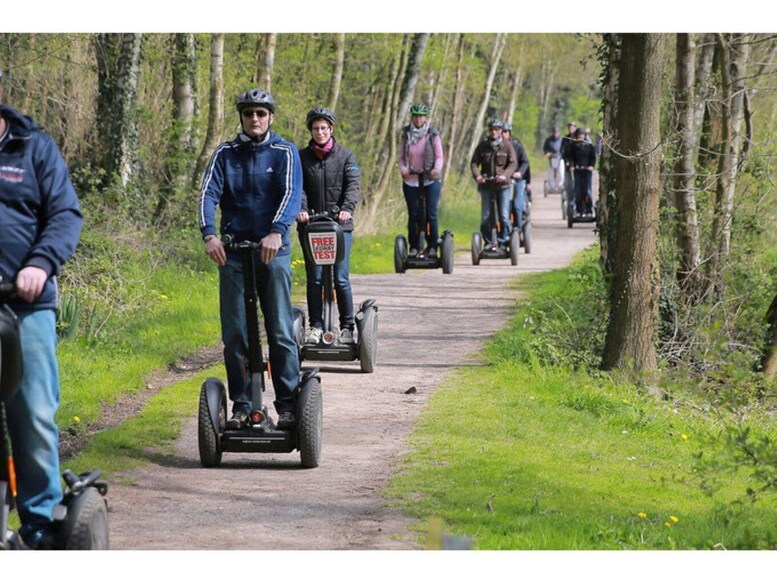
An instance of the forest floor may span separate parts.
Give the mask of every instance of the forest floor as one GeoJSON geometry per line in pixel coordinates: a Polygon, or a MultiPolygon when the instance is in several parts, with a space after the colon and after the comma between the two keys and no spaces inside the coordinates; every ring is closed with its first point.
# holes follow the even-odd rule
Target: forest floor
{"type": "MultiPolygon", "coordinates": [[[[314,469],[301,469],[299,454],[225,453],[220,467],[207,469],[199,464],[196,414],[187,415],[174,456],[112,476],[108,493],[111,547],[115,549],[365,550],[420,549],[419,533],[411,529],[414,520],[391,505],[384,495],[385,486],[407,449],[406,441],[416,419],[439,383],[459,367],[480,365],[476,354],[493,334],[506,325],[522,296],[509,283],[522,274],[556,269],[567,265],[575,254],[596,241],[592,224],[577,224],[570,230],[562,218],[559,195],[542,196],[542,177],[535,180],[532,216],[533,241],[531,254],[521,253],[517,267],[508,260],[485,260],[473,267],[469,251],[457,253],[453,274],[445,275],[439,270],[412,270],[405,274],[352,275],[354,301],[357,305],[366,298],[374,298],[378,306],[378,359],[374,374],[361,374],[357,360],[349,363],[303,363],[303,367],[319,365],[322,375],[324,422],[322,465],[314,469]]],[[[155,378],[161,384],[187,373],[179,367],[155,378]]],[[[469,247],[471,232],[454,234],[457,245],[469,247]]],[[[272,406],[272,386],[268,386],[268,406],[272,406]]],[[[488,407],[468,407],[487,414],[488,407]]]]}

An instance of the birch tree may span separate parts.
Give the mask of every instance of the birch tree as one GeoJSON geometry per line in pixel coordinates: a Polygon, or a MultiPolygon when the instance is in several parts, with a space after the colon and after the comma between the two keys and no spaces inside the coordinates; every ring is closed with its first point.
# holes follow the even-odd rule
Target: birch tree
{"type": "Polygon", "coordinates": [[[622,39],[618,105],[630,111],[617,111],[615,136],[619,153],[615,159],[615,178],[618,195],[616,201],[618,229],[615,245],[615,265],[612,282],[610,316],[606,335],[602,367],[606,370],[618,369],[627,371],[651,384],[655,382],[657,365],[656,337],[658,297],[657,288],[657,252],[659,193],[661,77],[661,61],[664,39],[663,34],[623,34],[622,39]]]}

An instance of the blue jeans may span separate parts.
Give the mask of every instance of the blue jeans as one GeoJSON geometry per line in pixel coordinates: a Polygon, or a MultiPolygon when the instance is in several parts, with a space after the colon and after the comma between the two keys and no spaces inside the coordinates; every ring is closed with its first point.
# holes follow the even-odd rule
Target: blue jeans
{"type": "MultiPolygon", "coordinates": [[[[276,398],[275,407],[279,414],[293,409],[293,392],[299,381],[299,360],[296,342],[294,338],[291,296],[291,276],[290,255],[276,256],[267,266],[256,256],[256,269],[257,289],[269,350],[269,360],[272,370],[272,380],[276,398]]],[[[248,351],[248,334],[245,309],[242,259],[238,255],[229,254],[226,264],[219,268],[219,278],[221,327],[228,384],[229,396],[233,403],[233,411],[251,412],[251,377],[247,367],[248,351]]]]}
{"type": "Polygon", "coordinates": [[[513,206],[516,212],[516,223],[519,228],[523,226],[524,222],[524,217],[526,213],[526,180],[522,179],[513,181],[513,206]]]}
{"type": "Polygon", "coordinates": [[[23,361],[23,376],[20,388],[6,405],[8,421],[18,480],[18,511],[22,525],[20,533],[27,542],[36,531],[47,528],[51,524],[53,507],[62,501],[62,494],[59,461],[59,432],[54,418],[59,406],[60,392],[59,370],[56,355],[56,319],[54,309],[18,313],[23,361]]]}
{"type": "Polygon", "coordinates": [[[439,236],[438,207],[441,191],[441,181],[437,180],[423,187],[413,187],[403,183],[403,191],[408,211],[408,242],[411,249],[420,250],[420,232],[426,233],[426,226],[429,225],[429,232],[426,236],[426,247],[437,249],[439,236]],[[425,204],[426,214],[425,218],[420,217],[421,197],[425,198],[425,204]]]}
{"type": "MultiPolygon", "coordinates": [[[[343,260],[333,266],[334,272],[334,283],[339,314],[340,329],[345,328],[353,329],[355,324],[354,315],[352,293],[349,277],[349,264],[353,233],[347,230],[343,235],[345,252],[343,260]]],[[[306,260],[307,288],[307,298],[310,327],[323,328],[323,300],[324,268],[306,260]]]]}
{"type": "Polygon", "coordinates": [[[507,244],[511,230],[510,217],[510,206],[512,195],[511,187],[492,189],[477,186],[481,197],[481,232],[483,236],[484,242],[488,245],[496,242],[491,242],[492,210],[491,196],[493,192],[496,195],[501,227],[497,235],[497,243],[502,244],[507,244]]]}
{"type": "Polygon", "coordinates": [[[592,189],[592,171],[585,169],[581,169],[574,172],[574,182],[576,209],[579,214],[593,212],[592,189]]]}

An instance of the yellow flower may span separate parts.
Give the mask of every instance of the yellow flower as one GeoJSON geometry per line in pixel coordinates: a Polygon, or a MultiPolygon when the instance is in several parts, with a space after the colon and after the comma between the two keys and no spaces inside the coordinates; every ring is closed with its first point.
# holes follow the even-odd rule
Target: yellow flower
{"type": "Polygon", "coordinates": [[[74,415],[73,420],[76,424],[79,424],[81,420],[80,417],[74,415]]]}
{"type": "Polygon", "coordinates": [[[687,441],[688,440],[688,436],[685,434],[683,434],[682,433],[681,438],[683,441],[687,441]]]}
{"type": "Polygon", "coordinates": [[[669,522],[665,522],[665,526],[667,527],[671,527],[673,525],[669,522]]]}
{"type": "Polygon", "coordinates": [[[640,518],[643,519],[647,517],[646,513],[642,512],[640,512],[636,515],[640,518]]]}
{"type": "Polygon", "coordinates": [[[168,298],[168,296],[164,294],[160,294],[160,298],[164,300],[167,300],[168,298]]]}
{"type": "Polygon", "coordinates": [[[679,520],[676,516],[672,515],[670,515],[669,518],[673,523],[677,523],[679,520]]]}

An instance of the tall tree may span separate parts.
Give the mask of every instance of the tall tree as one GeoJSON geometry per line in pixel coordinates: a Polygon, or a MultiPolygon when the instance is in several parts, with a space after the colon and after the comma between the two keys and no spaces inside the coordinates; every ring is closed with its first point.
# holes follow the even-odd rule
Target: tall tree
{"type": "Polygon", "coordinates": [[[420,71],[430,34],[428,33],[419,33],[414,36],[410,53],[400,93],[399,103],[397,108],[395,133],[398,135],[404,120],[407,116],[414,97],[420,71]]]}
{"type": "Polygon", "coordinates": [[[224,120],[224,33],[211,35],[211,49],[209,106],[207,134],[192,177],[193,184],[196,190],[200,183],[202,174],[211,155],[215,150],[219,143],[224,120]]]}
{"type": "Polygon", "coordinates": [[[252,82],[265,90],[271,91],[272,87],[277,37],[277,33],[269,33],[265,34],[261,34],[257,42],[257,53],[255,70],[252,76],[252,82]]]}
{"type": "Polygon", "coordinates": [[[192,123],[195,111],[196,73],[196,52],[194,34],[174,34],[171,38],[173,50],[172,71],[172,88],[173,110],[170,136],[171,140],[165,166],[164,181],[160,187],[158,200],[154,216],[159,219],[168,207],[175,194],[176,187],[189,187],[187,175],[189,169],[186,165],[191,159],[193,153],[192,132],[192,123]]]}
{"type": "Polygon", "coordinates": [[[602,91],[602,152],[599,161],[599,209],[597,220],[600,236],[600,264],[604,273],[609,275],[614,269],[614,249],[618,223],[615,204],[617,195],[615,188],[615,154],[611,146],[611,142],[615,135],[618,106],[618,98],[621,58],[621,34],[604,34],[599,54],[604,69],[602,91]]]}
{"type": "Polygon", "coordinates": [[[659,196],[660,136],[659,122],[661,101],[661,61],[664,39],[663,34],[626,34],[622,36],[621,61],[618,100],[619,107],[629,109],[617,113],[614,144],[616,148],[615,173],[617,200],[618,231],[615,244],[615,267],[611,284],[611,309],[606,336],[602,367],[607,370],[618,369],[629,371],[652,384],[656,376],[657,356],[655,343],[657,322],[658,295],[656,281],[659,196]]]}
{"type": "Polygon", "coordinates": [[[500,33],[495,35],[490,61],[489,71],[483,91],[481,100],[472,131],[469,148],[466,154],[468,159],[473,154],[476,147],[480,140],[486,112],[490,102],[493,85],[506,42],[507,33],[500,33]]]}
{"type": "Polygon", "coordinates": [[[700,244],[697,222],[695,152],[694,120],[695,106],[694,98],[695,70],[695,40],[693,34],[677,34],[676,45],[676,63],[674,129],[678,140],[674,172],[674,202],[677,212],[677,237],[680,254],[680,264],[678,272],[678,282],[686,297],[686,301],[691,305],[695,302],[701,289],[701,273],[699,269],[701,261],[700,244]]]}
{"type": "Polygon", "coordinates": [[[716,207],[710,240],[709,260],[707,264],[708,280],[720,293],[723,289],[719,271],[721,263],[729,253],[734,195],[740,163],[740,156],[743,144],[742,124],[745,111],[746,90],[745,75],[750,45],[747,34],[717,34],[722,56],[721,66],[722,94],[722,138],[723,146],[718,159],[716,190],[716,207]]]}
{"type": "Polygon", "coordinates": [[[335,58],[335,62],[330,83],[328,101],[328,107],[335,113],[340,93],[340,89],[344,66],[346,38],[345,33],[339,33],[334,36],[335,58]]]}

